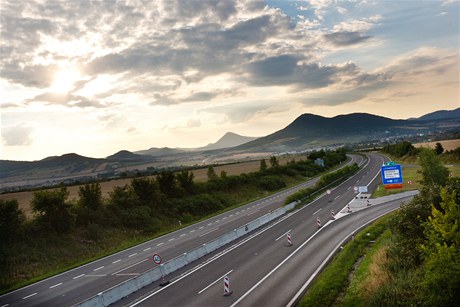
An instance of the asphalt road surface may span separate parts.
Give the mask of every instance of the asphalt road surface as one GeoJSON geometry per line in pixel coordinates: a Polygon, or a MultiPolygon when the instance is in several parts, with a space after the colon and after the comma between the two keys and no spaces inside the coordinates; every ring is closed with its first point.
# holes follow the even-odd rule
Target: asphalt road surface
{"type": "MultiPolygon", "coordinates": [[[[295,187],[284,190],[209,219],[136,246],[41,281],[25,287],[0,296],[0,307],[13,306],[70,306],[80,302],[139,274],[153,268],[152,254],[156,253],[160,254],[164,262],[175,257],[255,219],[282,205],[287,197],[298,190],[315,184],[320,178],[315,178],[295,187]]],[[[351,163],[361,164],[365,162],[361,156],[351,155],[351,163]]]]}
{"type": "Polygon", "coordinates": [[[405,199],[366,206],[361,210],[348,213],[347,205],[357,201],[354,187],[367,186],[370,191],[380,182],[379,170],[385,158],[379,155],[369,154],[370,161],[360,172],[327,194],[297,211],[291,213],[255,233],[207,258],[205,261],[186,270],[172,274],[169,285],[160,288],[155,282],[115,304],[117,306],[236,306],[286,306],[307,281],[311,279],[325,260],[341,243],[347,237],[363,225],[376,218],[398,208],[405,199]],[[229,277],[231,295],[223,296],[224,290],[223,281],[224,275],[229,277]],[[341,218],[331,221],[331,209],[340,214],[341,218]],[[287,246],[286,235],[289,231],[294,245],[287,246]],[[323,226],[318,229],[317,222],[318,216],[323,226]]]}

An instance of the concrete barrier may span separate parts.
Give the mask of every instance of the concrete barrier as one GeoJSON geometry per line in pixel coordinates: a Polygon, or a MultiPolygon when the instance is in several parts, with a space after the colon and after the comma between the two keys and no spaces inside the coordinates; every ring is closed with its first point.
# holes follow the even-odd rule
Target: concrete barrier
{"type": "Polygon", "coordinates": [[[296,206],[298,202],[294,202],[277,209],[252,221],[251,222],[236,229],[200,246],[174,258],[164,263],[157,267],[125,281],[90,298],[75,305],[75,307],[92,307],[107,306],[152,283],[161,279],[162,274],[167,275],[206,255],[231,242],[251,232],[273,220],[278,218],[296,206]]]}

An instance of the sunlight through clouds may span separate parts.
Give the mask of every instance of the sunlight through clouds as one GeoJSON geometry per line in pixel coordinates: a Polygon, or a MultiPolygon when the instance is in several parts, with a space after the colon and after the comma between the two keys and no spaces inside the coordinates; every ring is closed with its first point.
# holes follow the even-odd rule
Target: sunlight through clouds
{"type": "Polygon", "coordinates": [[[229,131],[252,136],[266,135],[284,127],[302,113],[314,113],[329,117],[344,113],[363,112],[394,118],[415,117],[440,109],[453,109],[459,106],[459,21],[460,1],[421,1],[237,0],[77,1],[1,0],[0,76],[2,116],[2,130],[11,135],[25,135],[21,146],[13,145],[12,139],[2,142],[2,158],[30,160],[66,153],[72,142],[63,141],[67,135],[72,137],[79,153],[86,156],[105,157],[123,148],[131,151],[154,147],[199,147],[214,142],[229,131]],[[59,137],[51,137],[52,123],[59,121],[59,137]],[[34,119],[33,130],[15,123],[27,123],[26,115],[34,119]]]}

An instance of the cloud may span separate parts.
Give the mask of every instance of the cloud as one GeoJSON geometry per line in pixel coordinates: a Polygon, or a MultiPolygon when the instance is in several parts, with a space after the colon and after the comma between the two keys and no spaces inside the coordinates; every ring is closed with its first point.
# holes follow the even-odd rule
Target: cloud
{"type": "Polygon", "coordinates": [[[324,37],[325,41],[330,43],[335,46],[339,47],[343,47],[358,44],[367,40],[371,37],[369,36],[364,36],[359,32],[351,32],[345,31],[343,32],[336,32],[328,34],[325,34],[324,37]]]}
{"type": "Polygon", "coordinates": [[[47,92],[26,100],[25,103],[40,102],[65,106],[74,107],[78,107],[83,108],[90,107],[99,108],[106,107],[107,105],[91,99],[82,96],[74,95],[67,93],[53,93],[47,92]]]}
{"type": "Polygon", "coordinates": [[[20,123],[13,126],[2,128],[2,138],[4,146],[30,146],[33,142],[32,134],[34,133],[35,129],[31,126],[25,123],[20,123]]]}
{"type": "Polygon", "coordinates": [[[457,73],[458,71],[458,52],[453,52],[436,48],[431,48],[423,47],[398,56],[386,66],[382,68],[382,70],[399,77],[406,76],[417,76],[421,75],[430,76],[441,75],[453,68],[457,67],[457,73]]]}

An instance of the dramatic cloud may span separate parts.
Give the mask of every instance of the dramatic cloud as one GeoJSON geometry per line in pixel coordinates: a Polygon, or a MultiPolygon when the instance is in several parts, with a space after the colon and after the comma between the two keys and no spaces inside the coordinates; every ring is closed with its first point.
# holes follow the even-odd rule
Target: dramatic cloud
{"type": "MultiPolygon", "coordinates": [[[[443,101],[445,110],[458,105],[459,37],[458,33],[459,1],[407,1],[401,2],[314,0],[285,1],[269,0],[169,0],[147,1],[140,0],[80,1],[2,0],[0,19],[0,85],[2,93],[2,133],[15,126],[25,136],[16,142],[37,146],[30,153],[41,158],[60,146],[57,140],[69,134],[77,138],[81,135],[91,135],[96,143],[107,142],[102,156],[116,152],[120,135],[129,135],[124,144],[136,141],[137,146],[175,146],[176,142],[188,143],[183,147],[192,147],[213,142],[236,125],[249,136],[272,133],[273,121],[288,122],[303,112],[315,112],[332,116],[344,111],[384,112],[387,117],[394,108],[381,109],[383,99],[399,106],[394,93],[399,93],[409,109],[421,97],[427,100],[411,117],[430,112],[437,107],[427,101],[430,95],[417,96],[417,84],[433,84],[442,89],[436,102],[443,101]],[[59,136],[49,141],[46,136],[54,117],[60,120],[59,136]],[[34,118],[34,127],[15,124],[27,122],[26,115],[34,118]],[[198,140],[187,134],[189,130],[200,131],[198,140]]],[[[25,157],[29,154],[8,147],[15,142],[3,136],[4,156],[21,155],[25,157]]],[[[87,145],[83,136],[78,147],[90,154],[97,151],[96,146],[87,145]]]]}

